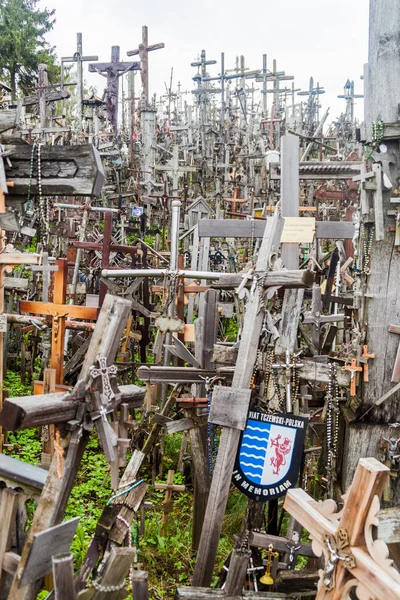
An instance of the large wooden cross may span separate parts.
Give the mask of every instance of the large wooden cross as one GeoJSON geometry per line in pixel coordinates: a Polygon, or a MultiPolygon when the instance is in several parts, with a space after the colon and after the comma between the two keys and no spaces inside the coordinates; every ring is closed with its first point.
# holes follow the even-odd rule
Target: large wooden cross
{"type": "Polygon", "coordinates": [[[53,302],[20,301],[20,311],[37,315],[48,315],[52,317],[52,329],[51,356],[50,367],[56,370],[56,384],[63,384],[64,360],[65,325],[66,317],[89,320],[97,320],[98,308],[66,304],[67,266],[67,259],[59,259],[55,262],[59,269],[55,274],[54,293],[53,302]]]}
{"type": "Polygon", "coordinates": [[[142,42],[137,49],[126,52],[129,57],[139,55],[141,63],[141,74],[143,93],[145,97],[146,105],[149,101],[149,82],[148,59],[148,53],[165,47],[164,43],[160,43],[149,45],[148,40],[148,27],[143,25],[142,30],[142,42]]]}
{"type": "Polygon", "coordinates": [[[115,133],[117,132],[118,122],[118,107],[119,85],[119,78],[129,71],[140,69],[140,62],[120,62],[120,46],[112,46],[111,58],[111,62],[107,63],[89,63],[89,72],[96,72],[107,78],[106,99],[106,105],[108,117],[115,133]]]}
{"type": "MultiPolygon", "coordinates": [[[[258,342],[262,327],[264,316],[262,308],[262,298],[258,289],[254,295],[250,297],[246,309],[241,340],[239,347],[237,361],[231,388],[224,388],[217,386],[213,389],[218,391],[219,402],[211,402],[210,421],[223,425],[207,508],[200,541],[198,554],[192,582],[195,586],[210,585],[224,515],[230,487],[233,468],[241,432],[245,428],[251,392],[249,389],[258,347],[258,342]],[[234,392],[237,397],[237,408],[233,411],[227,408],[226,401],[234,392]],[[226,411],[226,417],[224,421],[221,411],[226,411]]],[[[256,265],[256,273],[265,274],[268,270],[270,253],[273,246],[279,244],[281,234],[283,227],[283,221],[276,211],[273,218],[267,220],[262,243],[256,265]]]]}
{"type": "Polygon", "coordinates": [[[374,540],[372,530],[378,523],[377,515],[380,508],[379,499],[383,491],[391,470],[374,458],[361,458],[350,489],[345,497],[343,510],[339,513],[335,513],[336,505],[331,499],[320,504],[313,500],[305,491],[300,488],[289,490],[283,507],[308,530],[313,540],[313,549],[317,555],[325,554],[325,570],[320,573],[319,588],[316,600],[336,600],[349,598],[351,590],[357,589],[357,597],[364,600],[373,599],[400,600],[400,573],[391,567],[392,561],[388,559],[389,551],[383,540],[374,540]]]}
{"type": "Polygon", "coordinates": [[[97,61],[99,56],[83,56],[82,41],[82,33],[77,33],[77,49],[72,57],[62,57],[61,59],[62,79],[64,79],[64,63],[76,63],[77,71],[76,81],[77,83],[77,93],[78,111],[79,121],[78,126],[81,127],[82,112],[83,106],[83,61],[97,61]]]}

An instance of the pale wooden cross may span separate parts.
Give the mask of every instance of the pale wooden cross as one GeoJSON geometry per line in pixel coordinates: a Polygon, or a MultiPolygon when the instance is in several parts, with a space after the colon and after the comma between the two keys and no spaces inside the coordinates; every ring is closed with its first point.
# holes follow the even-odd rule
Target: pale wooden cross
{"type": "Polygon", "coordinates": [[[172,176],[173,193],[178,191],[179,178],[186,173],[196,172],[197,170],[195,167],[179,165],[179,145],[174,145],[172,149],[172,159],[165,165],[156,165],[155,167],[156,171],[163,171],[172,176]]]}
{"type": "Polygon", "coordinates": [[[168,472],[167,483],[155,483],[154,487],[157,490],[165,490],[165,498],[163,504],[163,510],[161,534],[165,536],[168,524],[169,514],[172,510],[172,492],[184,492],[186,488],[184,485],[174,485],[173,481],[174,477],[174,470],[169,470],[168,472]]]}
{"type": "Polygon", "coordinates": [[[141,63],[141,75],[143,92],[144,94],[146,103],[150,102],[149,101],[149,82],[148,59],[148,53],[165,47],[165,43],[160,43],[149,45],[148,40],[148,27],[143,25],[142,30],[142,42],[137,49],[133,50],[127,52],[127,56],[132,56],[139,55],[141,63]]]}
{"type": "Polygon", "coordinates": [[[81,127],[82,112],[83,106],[83,61],[97,61],[99,56],[83,56],[82,41],[82,33],[77,33],[77,49],[72,57],[61,57],[61,68],[62,84],[64,81],[64,63],[76,63],[77,71],[77,93],[78,111],[79,121],[78,126],[81,127]]]}
{"type": "Polygon", "coordinates": [[[56,265],[51,265],[49,261],[48,252],[43,252],[42,256],[41,265],[35,265],[31,267],[32,271],[37,272],[43,272],[42,287],[42,303],[48,303],[48,295],[50,283],[50,273],[57,271],[59,267],[56,265]]]}
{"type": "Polygon", "coordinates": [[[120,62],[120,46],[112,46],[111,58],[111,62],[107,63],[89,63],[89,72],[96,72],[107,78],[106,99],[107,114],[115,133],[117,131],[118,123],[118,107],[119,85],[119,77],[130,71],[140,69],[140,62],[120,62]]]}
{"type": "Polygon", "coordinates": [[[380,499],[391,470],[374,458],[362,458],[359,462],[352,484],[344,500],[344,507],[340,513],[336,513],[336,504],[331,499],[319,504],[300,488],[288,490],[285,501],[284,508],[307,529],[313,541],[312,547],[317,555],[325,554],[325,570],[320,572],[319,586],[317,600],[336,600],[349,598],[351,590],[357,589],[358,597],[366,600],[373,599],[400,600],[400,574],[392,566],[392,561],[388,559],[389,551],[383,540],[374,540],[372,529],[378,522],[377,515],[380,508],[380,499]]]}

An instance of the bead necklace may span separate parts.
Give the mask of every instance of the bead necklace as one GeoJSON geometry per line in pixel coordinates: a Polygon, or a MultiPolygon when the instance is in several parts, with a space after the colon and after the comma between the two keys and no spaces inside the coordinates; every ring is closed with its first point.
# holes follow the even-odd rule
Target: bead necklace
{"type": "Polygon", "coordinates": [[[370,262],[372,245],[375,229],[376,228],[372,227],[368,235],[368,240],[364,238],[363,242],[364,260],[363,271],[368,277],[371,273],[370,262]]]}
{"type": "Polygon", "coordinates": [[[334,462],[337,456],[337,452],[339,425],[339,412],[338,389],[336,374],[336,365],[329,363],[329,377],[327,394],[326,398],[327,402],[326,431],[327,429],[327,470],[328,488],[331,488],[333,481],[334,462]]]}

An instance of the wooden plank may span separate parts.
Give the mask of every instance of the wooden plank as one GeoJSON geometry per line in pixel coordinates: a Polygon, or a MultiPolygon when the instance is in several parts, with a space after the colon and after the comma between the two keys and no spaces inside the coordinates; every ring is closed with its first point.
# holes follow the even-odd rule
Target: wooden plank
{"type": "MultiPolygon", "coordinates": [[[[238,596],[227,596],[225,590],[214,588],[194,587],[177,587],[176,592],[176,600],[207,600],[211,599],[216,600],[220,599],[233,600],[237,599],[256,600],[298,600],[301,598],[312,598],[313,596],[308,592],[305,593],[297,592],[293,595],[274,592],[264,592],[244,591],[238,596]]],[[[315,598],[315,592],[311,592],[313,593],[315,598]]]]}
{"type": "MultiPolygon", "coordinates": [[[[299,138],[294,135],[288,134],[281,137],[281,187],[280,191],[281,211],[282,217],[298,217],[299,213],[299,138]]],[[[281,248],[281,254],[284,265],[288,269],[297,269],[299,264],[299,255],[298,251],[299,245],[296,243],[282,243],[281,248]]]]}
{"type": "Polygon", "coordinates": [[[172,367],[154,366],[150,367],[144,366],[140,366],[137,370],[137,376],[139,380],[153,382],[169,382],[174,383],[178,382],[183,383],[203,383],[205,377],[212,377],[216,374],[214,370],[197,369],[193,367],[172,367]]]}
{"type": "MultiPolygon", "coordinates": [[[[278,551],[288,553],[288,548],[287,543],[289,543],[289,539],[279,537],[254,531],[251,531],[249,537],[249,544],[254,547],[268,549],[269,544],[273,543],[273,548],[278,551]]],[[[310,544],[302,544],[301,547],[297,553],[303,556],[312,557],[316,558],[316,556],[312,549],[310,544]]]]}
{"type": "MultiPolygon", "coordinates": [[[[305,359],[301,359],[304,366],[298,369],[299,374],[301,379],[306,380],[312,383],[313,382],[329,383],[329,371],[330,373],[329,365],[311,360],[305,359]]],[[[350,372],[343,368],[337,367],[337,382],[339,386],[348,387],[350,386],[350,372]]]]}
{"type": "Polygon", "coordinates": [[[133,598],[136,600],[148,600],[148,572],[144,571],[134,569],[131,578],[132,591],[133,593],[133,598]]]}
{"type": "MultiPolygon", "coordinates": [[[[257,220],[253,221],[246,220],[246,221],[232,219],[228,220],[224,220],[202,219],[198,224],[200,237],[220,237],[259,238],[263,237],[266,221],[257,220]]],[[[354,235],[354,226],[352,222],[331,222],[316,221],[316,239],[351,239],[354,235]]]]}
{"type": "Polygon", "coordinates": [[[23,313],[27,313],[43,315],[49,315],[54,316],[55,312],[61,315],[67,315],[73,318],[88,320],[96,320],[98,316],[99,310],[98,308],[83,306],[50,303],[44,304],[42,302],[30,301],[20,301],[20,311],[23,313]]]}
{"type": "Polygon", "coordinates": [[[66,553],[64,554],[58,554],[52,557],[52,568],[54,584],[55,600],[75,600],[76,598],[74,581],[73,558],[71,553],[66,553]]]}
{"type": "Polygon", "coordinates": [[[69,551],[80,518],[77,517],[63,523],[47,529],[34,535],[33,542],[24,568],[20,586],[23,587],[31,583],[36,581],[52,571],[52,549],[56,549],[61,554],[69,551]]]}
{"type": "MultiPolygon", "coordinates": [[[[265,288],[272,287],[307,288],[312,287],[314,280],[314,272],[307,270],[281,270],[279,271],[272,271],[267,273],[263,282],[265,288]]],[[[212,283],[211,287],[214,289],[222,289],[226,290],[235,289],[243,282],[243,273],[222,273],[218,281],[212,283]]],[[[252,280],[251,279],[246,282],[246,287],[250,288],[252,284],[252,280]]]]}
{"type": "Polygon", "coordinates": [[[249,560],[252,554],[251,550],[246,549],[242,550],[235,549],[232,552],[225,588],[225,592],[228,597],[240,596],[243,590],[249,564],[249,560]]]}
{"type": "Polygon", "coordinates": [[[48,473],[47,471],[38,467],[29,464],[4,454],[0,454],[0,479],[5,479],[9,482],[13,482],[13,484],[22,486],[22,487],[26,485],[39,491],[43,489],[48,473]]]}
{"type": "Polygon", "coordinates": [[[287,347],[292,354],[297,344],[297,335],[298,325],[302,308],[302,304],[304,295],[304,290],[300,289],[286,289],[284,293],[284,297],[282,309],[282,318],[280,330],[280,336],[277,341],[275,347],[275,353],[278,355],[285,354],[287,347]]]}
{"type": "Polygon", "coordinates": [[[251,393],[251,389],[241,389],[232,387],[214,386],[209,415],[209,422],[226,427],[242,430],[244,430],[246,426],[248,409],[250,401],[251,393]]]}
{"type": "Polygon", "coordinates": [[[6,575],[3,564],[5,553],[11,549],[12,540],[15,528],[19,492],[6,488],[2,491],[1,498],[1,516],[2,524],[0,530],[0,595],[3,590],[6,579],[6,575]]]}

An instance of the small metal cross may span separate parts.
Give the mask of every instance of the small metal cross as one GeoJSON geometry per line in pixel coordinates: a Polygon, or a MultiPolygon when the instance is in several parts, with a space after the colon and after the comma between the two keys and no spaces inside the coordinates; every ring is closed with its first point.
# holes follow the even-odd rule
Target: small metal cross
{"type": "Polygon", "coordinates": [[[115,365],[107,366],[107,357],[104,355],[97,355],[96,359],[100,367],[91,366],[89,370],[90,374],[94,379],[101,376],[102,382],[102,395],[106,398],[107,402],[111,402],[115,397],[114,393],[111,386],[110,379],[110,375],[116,375],[117,371],[117,367],[115,365]]]}

